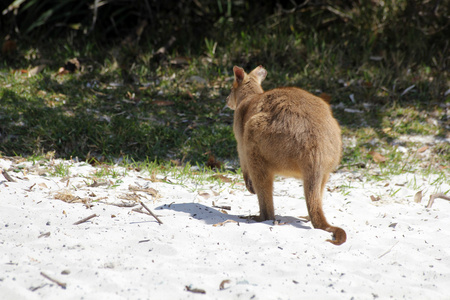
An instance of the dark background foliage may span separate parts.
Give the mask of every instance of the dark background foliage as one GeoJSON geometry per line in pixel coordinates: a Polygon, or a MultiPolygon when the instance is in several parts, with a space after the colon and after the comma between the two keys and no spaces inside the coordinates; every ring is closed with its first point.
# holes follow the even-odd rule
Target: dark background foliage
{"type": "Polygon", "coordinates": [[[423,126],[429,115],[434,114],[440,129],[426,129],[428,133],[445,136],[449,120],[445,113],[446,104],[449,100],[449,65],[450,7],[447,0],[361,0],[355,1],[307,0],[303,1],[203,0],[64,0],[17,0],[1,1],[0,38],[0,82],[6,87],[0,87],[0,151],[7,155],[38,153],[55,150],[57,155],[86,157],[92,154],[117,157],[124,154],[137,158],[173,157],[200,162],[205,162],[210,154],[223,158],[236,158],[235,146],[231,128],[231,113],[223,110],[224,100],[229,90],[232,65],[239,65],[248,70],[262,63],[270,71],[263,87],[294,85],[331,99],[332,104],[342,103],[368,113],[360,117],[344,112],[342,108],[333,108],[345,135],[360,135],[362,128],[371,133],[364,138],[357,138],[361,145],[366,145],[374,134],[387,144],[400,134],[424,132],[423,126]],[[76,72],[60,76],[59,69],[76,57],[83,67],[76,72]],[[40,65],[46,66],[37,76],[27,76],[32,69],[40,65]],[[199,86],[198,80],[207,82],[207,88],[199,86]],[[418,113],[405,112],[411,105],[418,113]],[[383,127],[392,128],[387,134],[383,127]]]}

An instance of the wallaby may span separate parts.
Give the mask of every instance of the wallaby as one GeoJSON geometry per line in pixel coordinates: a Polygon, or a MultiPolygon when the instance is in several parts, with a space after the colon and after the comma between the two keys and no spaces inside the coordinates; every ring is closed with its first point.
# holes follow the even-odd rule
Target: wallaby
{"type": "Polygon", "coordinates": [[[304,183],[304,190],[309,216],[314,227],[333,233],[334,240],[327,240],[333,244],[340,245],[346,241],[346,234],[343,229],[330,225],[325,218],[322,207],[322,199],[324,188],[330,174],[340,162],[342,145],[340,128],[333,116],[329,105],[324,100],[309,93],[299,88],[291,87],[276,88],[265,92],[260,85],[268,73],[261,65],[248,74],[241,67],[233,66],[234,80],[231,92],[227,99],[227,106],[235,111],[233,128],[236,140],[240,163],[247,189],[252,193],[257,194],[260,210],[259,221],[275,219],[273,200],[273,183],[275,174],[302,179],[304,183]]]}

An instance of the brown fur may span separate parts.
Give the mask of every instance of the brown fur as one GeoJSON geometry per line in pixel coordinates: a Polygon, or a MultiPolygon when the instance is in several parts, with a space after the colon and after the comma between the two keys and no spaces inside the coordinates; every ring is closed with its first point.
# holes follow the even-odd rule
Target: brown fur
{"type": "Polygon", "coordinates": [[[275,219],[273,200],[273,183],[275,174],[303,179],[304,185],[304,190],[309,216],[314,227],[333,233],[334,240],[328,240],[337,246],[346,241],[346,234],[344,230],[330,225],[325,218],[322,207],[322,199],[324,188],[330,174],[340,162],[342,145],[340,128],[337,122],[333,117],[329,105],[321,99],[301,89],[293,87],[278,88],[264,92],[260,83],[265,79],[267,72],[261,65],[247,75],[241,67],[233,67],[235,78],[231,93],[227,99],[227,105],[234,110],[234,133],[236,138],[241,167],[247,188],[252,193],[257,193],[260,209],[260,221],[275,219]]]}

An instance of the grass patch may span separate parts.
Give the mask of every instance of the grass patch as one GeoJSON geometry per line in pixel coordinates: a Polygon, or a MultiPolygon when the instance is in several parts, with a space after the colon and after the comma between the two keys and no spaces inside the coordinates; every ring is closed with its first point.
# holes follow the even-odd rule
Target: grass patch
{"type": "MultiPolygon", "coordinates": [[[[145,167],[163,174],[174,167],[166,165],[172,160],[184,166],[199,166],[202,171],[211,157],[233,167],[237,167],[237,150],[232,130],[233,112],[223,107],[230,90],[233,64],[249,69],[261,64],[267,68],[268,76],[263,85],[265,89],[293,85],[330,99],[334,114],[341,125],[344,140],[343,167],[354,169],[363,162],[368,170],[376,168],[379,176],[407,172],[448,172],[450,159],[448,72],[443,48],[436,36],[409,25],[399,26],[408,14],[407,3],[403,1],[385,1],[385,5],[362,5],[342,10],[317,9],[309,6],[289,12],[278,11],[245,25],[235,10],[247,10],[246,6],[221,7],[223,16],[214,23],[206,36],[196,37],[190,32],[189,37],[196,39],[184,44],[182,36],[161,58],[155,53],[162,44],[162,32],[154,42],[151,34],[129,42],[119,39],[106,42],[90,37],[81,37],[70,33],[64,38],[49,37],[49,42],[36,45],[25,40],[20,41],[17,51],[0,59],[0,155],[40,157],[54,151],[56,157],[66,158],[77,157],[85,161],[111,162],[115,160],[146,162],[145,167]],[[77,58],[81,66],[74,72],[59,72],[71,58],[77,58]],[[373,150],[387,158],[384,164],[375,163],[370,154],[373,150]],[[429,139],[409,139],[404,136],[423,136],[429,139]],[[34,74],[35,67],[43,65],[43,70],[34,74]],[[430,147],[422,153],[417,151],[424,146],[430,147]],[[423,38],[424,43],[417,43],[418,36],[423,38]],[[237,21],[230,20],[233,13],[237,21]]],[[[103,170],[99,176],[118,176],[103,170]]],[[[54,174],[66,174],[63,167],[54,174]]]]}

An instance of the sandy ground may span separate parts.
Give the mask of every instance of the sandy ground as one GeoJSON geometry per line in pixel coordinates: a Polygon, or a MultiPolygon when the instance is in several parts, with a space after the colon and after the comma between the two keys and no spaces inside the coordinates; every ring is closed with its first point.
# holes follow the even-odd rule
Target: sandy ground
{"type": "Polygon", "coordinates": [[[406,174],[379,181],[369,181],[357,172],[338,172],[331,175],[324,198],[324,209],[329,222],[346,230],[349,239],[342,246],[335,246],[325,241],[331,236],[323,231],[312,229],[311,224],[301,217],[307,215],[301,181],[278,178],[275,184],[275,201],[277,222],[256,223],[238,216],[258,214],[257,198],[246,191],[241,180],[219,184],[208,181],[201,183],[173,175],[168,177],[114,167],[114,174],[93,182],[93,174],[99,169],[87,164],[68,161],[54,161],[39,165],[17,159],[0,158],[0,165],[16,182],[9,182],[0,174],[0,299],[296,299],[450,299],[450,201],[437,198],[431,208],[425,208],[431,194],[450,191],[450,182],[435,175],[406,174]],[[49,176],[50,165],[69,165],[70,176],[63,178],[49,176]],[[155,218],[145,213],[138,201],[143,202],[164,224],[159,224],[155,218]],[[415,202],[415,194],[422,190],[423,198],[420,203],[415,202]],[[73,223],[95,214],[93,218],[77,225],[73,223]]]}

